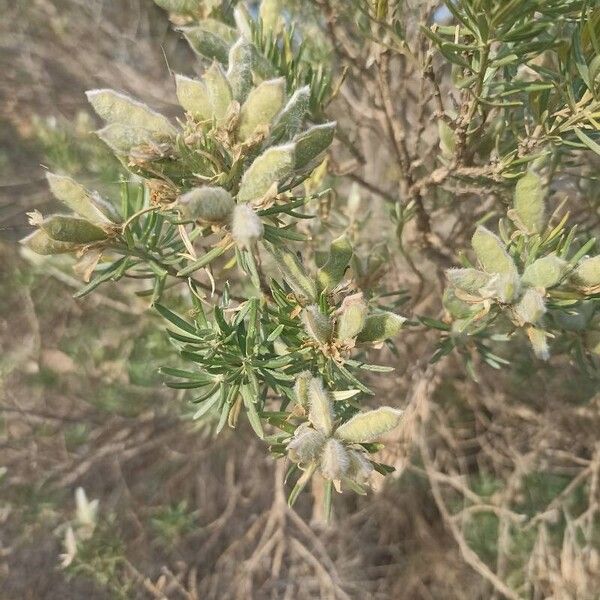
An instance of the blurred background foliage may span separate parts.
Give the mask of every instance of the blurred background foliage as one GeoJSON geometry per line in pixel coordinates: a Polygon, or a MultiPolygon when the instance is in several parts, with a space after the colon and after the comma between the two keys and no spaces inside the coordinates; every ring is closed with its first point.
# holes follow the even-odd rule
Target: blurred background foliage
{"type": "MultiPolygon", "coordinates": [[[[285,503],[282,466],[270,459],[245,422],[234,435],[226,428],[216,440],[211,419],[193,422],[185,391],[166,390],[157,369],[173,352],[136,286],[104,285],[97,293],[76,301],[71,294],[81,285],[64,262],[24,261],[13,243],[27,232],[25,211],[55,207],[43,179],[47,167],[114,194],[122,168],[91,131],[96,126],[84,96],[85,89],[110,86],[141,98],[171,117],[177,114],[170,71],[193,75],[197,60],[164,11],[149,0],[34,0],[0,3],[0,309],[0,594],[2,598],[185,598],[369,598],[462,599],[515,598],[592,600],[599,597],[600,401],[597,378],[586,376],[568,356],[558,356],[548,365],[533,358],[525,342],[510,346],[511,370],[479,370],[477,382],[466,376],[460,360],[453,356],[433,366],[408,360],[434,347],[429,330],[414,329],[399,340],[395,355],[382,350],[383,361],[397,369],[375,385],[379,397],[393,405],[411,404],[410,420],[401,434],[388,442],[384,455],[397,473],[369,497],[336,497],[332,524],[324,525],[317,486],[291,511],[285,503]],[[74,497],[78,486],[100,505],[91,527],[74,497]],[[69,558],[68,530],[94,530],[69,558]]],[[[370,252],[373,236],[394,235],[405,226],[401,213],[392,224],[385,203],[398,190],[398,165],[382,138],[388,135],[384,117],[368,109],[378,76],[371,68],[383,49],[371,39],[392,30],[390,45],[419,36],[418,24],[451,18],[436,2],[370,3],[319,0],[287,4],[299,27],[328,34],[308,51],[331,62],[347,81],[327,114],[353,135],[339,142],[329,164],[328,183],[341,185],[320,209],[344,217],[349,179],[361,187],[363,215],[370,216],[362,247],[370,252]]],[[[435,105],[437,90],[424,92],[422,72],[401,53],[393,73],[394,102],[412,107],[403,114],[416,160],[415,173],[446,148],[463,144],[476,163],[491,149],[448,135],[417,99],[426,96],[435,105]]],[[[460,227],[461,220],[502,212],[512,192],[494,169],[466,170],[425,189],[442,215],[457,196],[462,202],[438,233],[464,249],[471,234],[460,227]]],[[[408,227],[408,237],[395,240],[404,256],[391,261],[389,289],[421,289],[411,300],[421,313],[435,314],[436,247],[421,249],[418,234],[408,227]],[[418,269],[428,277],[424,290],[418,269]]],[[[571,215],[592,237],[598,235],[597,156],[587,152],[566,159],[553,193],[557,197],[569,193],[571,215]]],[[[523,54],[508,54],[499,66],[515,72],[514,90],[480,87],[485,106],[532,93],[536,103],[553,101],[545,88],[522,91],[516,77],[523,54]]],[[[440,31],[447,62],[481,59],[467,47],[472,40],[440,31]]],[[[462,75],[423,45],[422,51],[437,70],[444,99],[462,75]]],[[[512,148],[511,119],[497,135],[499,155],[526,159],[536,145],[512,148]]],[[[560,124],[552,139],[581,149],[590,145],[560,124]]],[[[544,77],[563,83],[566,64],[539,66],[544,77]]],[[[539,26],[558,19],[549,1],[539,26]]],[[[522,169],[525,160],[508,165],[509,176],[522,169]]],[[[594,51],[583,40],[582,53],[594,51]]]]}

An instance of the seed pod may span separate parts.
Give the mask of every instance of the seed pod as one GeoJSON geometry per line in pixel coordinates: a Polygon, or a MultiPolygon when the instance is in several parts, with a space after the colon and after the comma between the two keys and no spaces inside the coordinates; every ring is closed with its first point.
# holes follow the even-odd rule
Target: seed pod
{"type": "Polygon", "coordinates": [[[119,124],[133,129],[138,128],[145,130],[157,139],[169,138],[175,135],[177,131],[166,117],[151,109],[146,105],[125,95],[109,89],[96,89],[85,92],[88,100],[98,115],[109,124],[119,124]]]}
{"type": "Polygon", "coordinates": [[[342,306],[342,311],[337,322],[337,331],[336,338],[343,341],[351,340],[357,337],[364,327],[366,320],[368,308],[362,297],[355,302],[349,303],[346,307],[342,306]]]}
{"type": "Polygon", "coordinates": [[[312,378],[309,384],[308,394],[309,402],[309,419],[314,428],[326,435],[330,435],[333,427],[333,403],[329,393],[324,387],[321,378],[312,378]]]}
{"type": "Polygon", "coordinates": [[[476,230],[472,238],[472,246],[483,268],[487,273],[491,274],[500,273],[498,274],[516,273],[516,267],[512,259],[508,253],[504,244],[497,236],[481,225],[476,230]]]}
{"type": "Polygon", "coordinates": [[[252,68],[254,60],[254,46],[244,38],[240,37],[236,43],[231,48],[229,52],[227,76],[228,81],[232,90],[233,99],[243,103],[252,87],[253,78],[252,73],[252,68]]]}
{"type": "Polygon", "coordinates": [[[291,144],[272,147],[268,149],[254,160],[242,178],[238,194],[238,202],[247,202],[261,198],[267,193],[274,184],[278,184],[288,178],[293,172],[295,146],[291,144]]]}
{"type": "Polygon", "coordinates": [[[85,244],[106,239],[108,237],[105,231],[86,220],[74,217],[59,215],[52,215],[44,220],[40,225],[41,229],[53,240],[78,244],[85,244]]]}
{"type": "Polygon", "coordinates": [[[310,86],[304,86],[296,91],[290,98],[275,120],[272,129],[271,139],[277,143],[289,141],[300,131],[304,118],[308,111],[310,98],[310,86]]]}
{"type": "Polygon", "coordinates": [[[540,292],[533,288],[527,288],[522,297],[514,308],[515,313],[520,321],[524,323],[535,324],[539,322],[545,313],[546,311],[543,295],[540,292]]]}
{"type": "Polygon", "coordinates": [[[312,374],[308,371],[303,371],[296,376],[296,380],[294,386],[294,392],[297,403],[301,406],[306,408],[309,404],[308,392],[309,388],[310,381],[312,380],[312,374]]]}
{"type": "Polygon", "coordinates": [[[549,351],[547,339],[548,335],[544,330],[534,327],[527,327],[527,334],[535,354],[539,358],[546,361],[549,357],[549,351]]]}
{"type": "Polygon", "coordinates": [[[527,266],[522,277],[521,282],[525,285],[547,289],[557,285],[564,274],[566,266],[566,262],[562,259],[553,254],[543,257],[539,259],[527,266]]]}
{"type": "Polygon", "coordinates": [[[211,107],[211,115],[215,120],[220,121],[226,117],[230,105],[233,99],[232,91],[223,69],[218,63],[214,62],[210,68],[205,73],[203,79],[209,96],[211,107]]]}
{"type": "Polygon", "coordinates": [[[366,318],[365,325],[357,339],[358,342],[380,342],[393,337],[399,333],[407,319],[391,312],[383,311],[378,313],[370,315],[366,318]]]}
{"type": "Polygon", "coordinates": [[[264,232],[264,227],[260,218],[248,204],[238,204],[233,208],[231,223],[231,234],[236,243],[242,248],[250,249],[258,240],[262,239],[264,232]]]}
{"type": "Polygon", "coordinates": [[[192,221],[198,220],[214,224],[226,222],[230,217],[235,206],[234,200],[229,192],[221,187],[208,187],[194,188],[178,198],[178,202],[184,219],[192,221]]]}
{"type": "Polygon", "coordinates": [[[272,80],[263,82],[257,87],[250,92],[247,99],[241,108],[239,120],[238,133],[238,138],[242,141],[246,141],[260,127],[267,129],[273,119],[280,111],[283,106],[285,99],[285,80],[282,78],[272,80]]]}
{"type": "Polygon", "coordinates": [[[80,216],[94,223],[103,224],[107,224],[111,222],[95,205],[92,200],[92,194],[84,187],[69,177],[63,176],[48,172],[46,176],[52,194],[67,207],[80,216]]]}
{"type": "Polygon", "coordinates": [[[354,450],[348,450],[350,461],[348,472],[347,474],[348,478],[360,485],[367,485],[374,470],[374,468],[370,461],[366,459],[364,454],[362,451],[354,450]]]}
{"type": "Polygon", "coordinates": [[[221,22],[214,19],[203,19],[200,25],[180,28],[188,43],[195,52],[202,56],[211,60],[216,60],[223,64],[226,64],[230,47],[234,42],[237,36],[236,30],[221,22]]]}
{"type": "Polygon", "coordinates": [[[131,127],[118,123],[113,123],[102,128],[96,132],[98,136],[115,154],[127,156],[134,148],[153,143],[153,136],[148,130],[137,127],[131,127]]]}
{"type": "Polygon", "coordinates": [[[529,172],[519,180],[516,186],[514,200],[514,208],[519,220],[526,228],[528,233],[540,233],[544,227],[545,221],[545,213],[544,192],[540,177],[533,172],[529,172]]]}
{"type": "Polygon", "coordinates": [[[587,258],[581,261],[573,273],[572,278],[573,282],[579,287],[585,289],[593,289],[600,286],[600,255],[598,255],[593,257],[587,258]]]}
{"type": "Polygon", "coordinates": [[[467,268],[459,268],[457,269],[448,269],[446,272],[446,276],[450,286],[463,290],[470,294],[474,295],[479,293],[482,287],[483,287],[490,281],[490,275],[477,269],[467,268]]]}
{"type": "Polygon", "coordinates": [[[75,251],[79,248],[79,244],[58,241],[50,238],[46,232],[41,229],[38,229],[19,241],[21,244],[36,253],[42,255],[50,255],[67,253],[71,253],[75,251]]]}
{"type": "Polygon", "coordinates": [[[287,446],[289,459],[293,462],[305,465],[317,460],[322,452],[323,446],[325,442],[326,438],[324,434],[309,427],[301,427],[296,432],[294,437],[287,446]]]}
{"type": "Polygon", "coordinates": [[[477,309],[477,305],[470,304],[458,298],[452,288],[448,288],[444,291],[443,298],[443,305],[450,315],[456,318],[466,318],[472,315],[477,309]]]}
{"type": "Polygon", "coordinates": [[[322,290],[331,290],[340,283],[352,257],[353,250],[349,240],[344,234],[331,243],[329,257],[325,265],[318,271],[317,280],[322,290]]]}
{"type": "Polygon", "coordinates": [[[305,272],[298,258],[291,252],[274,249],[273,253],[276,259],[278,268],[279,268],[287,283],[298,298],[314,302],[317,297],[317,289],[315,283],[305,272]]]}
{"type": "Polygon", "coordinates": [[[382,435],[390,431],[399,425],[404,411],[385,406],[380,408],[363,413],[359,413],[343,424],[335,430],[335,437],[349,443],[367,443],[376,441],[382,435]]]}
{"type": "Polygon", "coordinates": [[[303,323],[306,331],[313,339],[323,344],[328,342],[331,340],[332,332],[332,324],[328,316],[324,315],[319,309],[317,305],[310,305],[302,310],[301,317],[303,323]]]}
{"type": "Polygon", "coordinates": [[[180,75],[176,75],[176,94],[179,102],[183,109],[191,115],[195,119],[201,121],[212,119],[212,107],[209,93],[203,81],[193,79],[180,75]]]}
{"type": "Polygon", "coordinates": [[[487,284],[481,291],[482,296],[491,298],[502,303],[511,303],[519,294],[521,287],[521,283],[520,278],[516,270],[505,273],[497,274],[492,277],[487,284]]]}
{"type": "Polygon", "coordinates": [[[294,140],[296,145],[295,162],[295,168],[300,169],[304,168],[322,152],[327,149],[333,140],[336,127],[336,121],[314,126],[297,136],[294,140]]]}
{"type": "Polygon", "coordinates": [[[324,446],[321,457],[320,468],[321,473],[325,479],[336,481],[345,476],[350,466],[350,458],[344,446],[337,439],[329,438],[324,446]]]}

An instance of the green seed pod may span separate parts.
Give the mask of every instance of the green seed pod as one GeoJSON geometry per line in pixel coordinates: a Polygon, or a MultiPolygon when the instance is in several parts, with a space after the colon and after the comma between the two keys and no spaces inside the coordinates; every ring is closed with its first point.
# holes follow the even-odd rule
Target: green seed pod
{"type": "Polygon", "coordinates": [[[314,428],[320,431],[326,435],[330,435],[333,428],[333,403],[330,394],[325,388],[320,378],[312,378],[309,384],[308,396],[309,398],[309,419],[314,428]]]}
{"type": "Polygon", "coordinates": [[[246,101],[241,108],[240,113],[238,129],[238,138],[242,141],[246,141],[259,128],[267,129],[276,115],[279,113],[285,102],[285,79],[279,78],[263,82],[250,92],[246,101]]]}
{"type": "Polygon", "coordinates": [[[133,128],[119,123],[114,123],[104,127],[96,132],[99,138],[117,155],[128,155],[132,149],[138,146],[151,143],[154,141],[152,133],[145,129],[137,127],[133,128]]]}
{"type": "Polygon", "coordinates": [[[592,290],[600,286],[600,255],[584,259],[579,263],[572,276],[573,282],[580,288],[592,290]]]}
{"type": "Polygon", "coordinates": [[[487,285],[481,290],[482,296],[494,299],[502,303],[511,303],[519,295],[521,287],[520,278],[516,270],[511,272],[493,275],[487,285]]]}
{"type": "Polygon", "coordinates": [[[303,371],[296,376],[296,380],[294,386],[294,393],[297,403],[301,406],[306,408],[309,404],[308,392],[309,388],[310,381],[312,380],[312,374],[308,371],[303,371]]]}
{"type": "Polygon", "coordinates": [[[566,269],[566,262],[562,259],[553,254],[538,259],[526,268],[522,277],[521,282],[525,285],[547,289],[557,285],[561,279],[566,269]]]}
{"type": "Polygon", "coordinates": [[[359,413],[343,424],[335,430],[335,437],[348,443],[367,443],[376,441],[379,437],[395,428],[400,424],[403,411],[385,406],[363,413],[359,413]]]}
{"type": "Polygon", "coordinates": [[[481,290],[490,281],[490,275],[477,269],[467,268],[462,268],[454,269],[455,268],[446,270],[446,276],[450,286],[463,290],[469,294],[474,295],[478,294],[481,290]]]}
{"type": "Polygon", "coordinates": [[[347,477],[353,481],[360,485],[368,485],[371,475],[374,471],[374,468],[370,461],[366,459],[364,454],[362,451],[352,450],[348,450],[350,461],[347,477]]]}
{"type": "Polygon", "coordinates": [[[42,255],[51,255],[75,252],[79,247],[79,244],[58,241],[51,238],[48,235],[44,230],[38,229],[19,241],[21,244],[36,253],[42,255]]]}
{"type": "Polygon", "coordinates": [[[248,204],[238,204],[233,208],[231,223],[231,234],[236,243],[242,248],[250,249],[258,240],[262,239],[264,232],[264,227],[260,218],[248,204]]]}
{"type": "Polygon", "coordinates": [[[336,336],[338,340],[345,341],[351,340],[357,337],[359,333],[363,330],[366,320],[368,308],[361,295],[357,300],[342,306],[342,310],[337,322],[337,331],[336,336]]]}
{"type": "Polygon", "coordinates": [[[329,257],[325,265],[318,271],[317,280],[322,290],[331,290],[340,283],[343,278],[346,269],[352,257],[353,251],[350,241],[344,234],[331,243],[329,257]]]}
{"type": "Polygon", "coordinates": [[[342,479],[348,471],[350,464],[350,458],[344,446],[337,439],[329,438],[326,442],[323,448],[320,465],[320,469],[321,473],[325,479],[336,481],[342,479]]]}
{"type": "Polygon", "coordinates": [[[179,102],[183,109],[195,119],[201,121],[212,119],[212,108],[210,96],[205,84],[202,81],[193,79],[180,75],[176,75],[176,94],[179,102]]]}
{"type": "Polygon", "coordinates": [[[77,214],[93,223],[104,224],[109,224],[110,220],[96,207],[92,200],[92,194],[84,187],[69,177],[63,176],[48,172],[46,176],[52,194],[67,207],[77,214]]]}
{"type": "Polygon", "coordinates": [[[331,340],[332,332],[332,324],[328,316],[324,315],[319,309],[317,305],[310,305],[302,310],[301,317],[303,323],[306,331],[313,339],[321,343],[326,343],[331,340]]]}
{"type": "Polygon", "coordinates": [[[232,90],[233,99],[241,103],[244,102],[252,86],[253,79],[252,68],[254,61],[254,46],[244,38],[242,36],[230,49],[229,54],[227,76],[228,81],[232,90]]]}
{"type": "Polygon", "coordinates": [[[309,110],[310,94],[310,86],[304,86],[296,91],[290,98],[273,123],[271,137],[275,143],[287,142],[293,138],[300,130],[305,117],[309,110]]]}
{"type": "Polygon", "coordinates": [[[529,172],[519,180],[516,186],[514,200],[514,209],[518,216],[519,220],[527,229],[527,233],[539,233],[543,230],[545,223],[545,212],[544,191],[540,177],[533,172],[529,172]]]}
{"type": "Polygon", "coordinates": [[[268,149],[254,160],[242,178],[238,194],[238,202],[249,202],[253,200],[262,198],[271,188],[274,184],[278,184],[288,178],[293,172],[295,146],[291,144],[273,147],[268,149]]]}
{"type": "Polygon", "coordinates": [[[299,464],[306,465],[316,461],[321,455],[326,438],[323,433],[307,427],[303,427],[296,431],[294,438],[290,442],[287,447],[288,451],[288,455],[291,461],[299,464]]]}
{"type": "Polygon", "coordinates": [[[230,105],[233,99],[232,91],[223,69],[216,61],[205,73],[203,79],[209,96],[213,118],[218,121],[224,119],[227,114],[230,105]]]}
{"type": "Polygon", "coordinates": [[[381,342],[395,336],[399,333],[407,319],[391,312],[383,311],[368,316],[363,329],[358,336],[357,341],[362,343],[371,342],[381,342]]]}
{"type": "Polygon", "coordinates": [[[527,334],[535,354],[539,358],[546,361],[549,357],[549,349],[547,340],[548,334],[544,330],[534,327],[529,327],[527,330],[527,334]]]}
{"type": "Polygon", "coordinates": [[[523,323],[535,324],[538,323],[546,312],[544,297],[540,292],[533,288],[527,288],[518,303],[515,305],[514,310],[519,320],[523,323]]]}
{"type": "Polygon", "coordinates": [[[52,215],[44,220],[40,225],[41,229],[53,240],[78,244],[85,244],[106,239],[108,237],[105,231],[86,220],[74,217],[61,215],[52,215]]]}
{"type": "Polygon", "coordinates": [[[159,113],[152,110],[146,105],[125,95],[109,89],[96,89],[85,92],[88,100],[98,115],[109,124],[118,124],[133,129],[143,129],[156,139],[170,138],[176,135],[177,131],[167,118],[159,113]]]}
{"type": "Polygon", "coordinates": [[[300,169],[304,168],[330,146],[333,140],[336,127],[336,121],[314,126],[297,136],[294,140],[296,145],[295,162],[295,168],[300,169]]]}
{"type": "Polygon", "coordinates": [[[286,282],[298,298],[314,302],[317,297],[317,289],[315,283],[305,272],[298,258],[293,253],[274,248],[273,254],[277,261],[277,265],[285,279],[286,282]]]}
{"type": "Polygon", "coordinates": [[[207,186],[193,189],[179,197],[178,202],[184,219],[192,221],[198,220],[210,223],[223,223],[229,219],[235,206],[234,200],[229,192],[223,188],[219,187],[211,187],[207,186]]]}
{"type": "Polygon", "coordinates": [[[478,305],[468,303],[456,297],[454,290],[448,287],[444,292],[443,297],[443,305],[450,315],[456,318],[467,318],[473,315],[478,309],[478,305]]]}
{"type": "Polygon", "coordinates": [[[481,225],[476,230],[472,238],[472,245],[478,259],[485,271],[490,274],[501,274],[516,273],[516,267],[512,259],[508,253],[504,244],[497,236],[481,225]]]}
{"type": "Polygon", "coordinates": [[[227,64],[229,49],[235,41],[237,36],[236,30],[219,21],[212,19],[204,19],[199,26],[183,27],[180,30],[193,50],[200,55],[211,60],[216,60],[223,64],[227,64]]]}

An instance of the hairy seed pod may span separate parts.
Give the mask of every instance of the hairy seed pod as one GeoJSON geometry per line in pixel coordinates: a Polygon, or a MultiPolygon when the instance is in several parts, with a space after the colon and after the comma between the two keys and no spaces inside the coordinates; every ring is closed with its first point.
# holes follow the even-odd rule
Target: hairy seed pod
{"type": "Polygon", "coordinates": [[[313,427],[325,434],[330,436],[333,426],[333,420],[334,416],[333,409],[333,403],[329,392],[325,388],[320,378],[312,378],[309,384],[308,396],[309,400],[309,419],[313,427]]]}
{"type": "Polygon", "coordinates": [[[238,136],[241,141],[246,141],[255,131],[258,127],[268,128],[274,118],[283,106],[285,99],[285,79],[279,78],[263,82],[249,93],[248,98],[242,106],[240,111],[238,131],[238,136]]]}
{"type": "Polygon", "coordinates": [[[455,268],[446,270],[446,276],[450,286],[463,290],[472,295],[480,292],[481,288],[487,284],[490,278],[490,275],[482,271],[471,268],[455,268]]]}
{"type": "Polygon", "coordinates": [[[528,233],[540,233],[544,227],[545,221],[545,205],[544,198],[545,194],[540,177],[532,172],[530,172],[519,179],[516,186],[514,200],[514,208],[520,222],[524,225],[528,233]]]}
{"type": "Polygon", "coordinates": [[[337,330],[336,335],[337,339],[344,341],[351,340],[357,337],[364,327],[367,315],[367,306],[362,297],[355,301],[347,304],[346,306],[342,306],[342,311],[338,319],[336,328],[337,330]]]}
{"type": "Polygon", "coordinates": [[[294,437],[287,446],[289,459],[293,462],[303,464],[308,464],[318,459],[322,451],[323,446],[326,440],[325,435],[321,432],[308,427],[300,427],[296,432],[294,437]]]}
{"type": "Polygon", "coordinates": [[[36,253],[42,255],[50,255],[68,253],[76,251],[80,245],[71,243],[58,241],[51,238],[42,229],[38,229],[20,241],[21,244],[36,253]]]}
{"type": "Polygon", "coordinates": [[[567,262],[553,254],[546,256],[538,259],[526,267],[521,280],[524,285],[546,289],[550,288],[558,284],[564,274],[567,262]]]}
{"type": "Polygon", "coordinates": [[[472,237],[472,245],[479,261],[486,272],[490,274],[506,274],[516,272],[516,267],[512,259],[508,253],[504,244],[500,238],[482,226],[479,226],[472,237]]]}
{"type": "Polygon", "coordinates": [[[237,204],[233,209],[231,221],[231,234],[236,243],[242,248],[251,248],[258,240],[262,239],[264,232],[264,227],[260,218],[249,204],[237,204]]]}
{"type": "Polygon", "coordinates": [[[203,121],[210,119],[212,116],[212,110],[210,97],[207,88],[203,81],[193,79],[180,75],[176,75],[176,93],[178,101],[182,108],[196,120],[203,121]]]}
{"type": "Polygon", "coordinates": [[[381,342],[391,338],[399,333],[407,319],[394,313],[384,311],[367,316],[364,327],[358,336],[357,342],[381,342]]]}
{"type": "Polygon", "coordinates": [[[286,282],[298,298],[314,302],[317,298],[317,289],[315,283],[312,278],[307,275],[302,265],[294,253],[275,248],[273,252],[277,262],[277,265],[283,276],[286,282]]]}
{"type": "Polygon", "coordinates": [[[531,288],[527,288],[519,301],[514,308],[515,313],[520,322],[532,324],[538,323],[546,312],[544,297],[537,289],[531,288]]]}
{"type": "Polygon", "coordinates": [[[59,215],[53,215],[43,220],[40,226],[49,237],[57,241],[74,243],[79,244],[85,244],[106,239],[108,237],[105,231],[86,220],[74,217],[59,215]]]}
{"type": "Polygon", "coordinates": [[[400,424],[403,411],[391,407],[385,406],[377,409],[362,413],[357,414],[337,429],[335,433],[335,437],[349,443],[366,443],[376,441],[379,437],[395,428],[400,424]]]}
{"type": "Polygon", "coordinates": [[[183,218],[192,221],[199,220],[205,222],[215,224],[226,222],[230,217],[235,206],[234,200],[229,192],[223,188],[207,186],[193,189],[187,192],[178,198],[178,205],[180,206],[183,218]]]}
{"type": "Polygon", "coordinates": [[[364,454],[362,451],[352,450],[348,450],[350,461],[349,467],[347,475],[350,479],[361,485],[367,485],[374,470],[373,465],[366,459],[364,454]]]}
{"type": "Polygon", "coordinates": [[[320,470],[324,478],[333,481],[339,480],[346,475],[350,465],[350,458],[347,451],[341,443],[337,439],[329,438],[324,446],[321,457],[320,470]]]}
{"type": "Polygon", "coordinates": [[[294,140],[296,145],[295,160],[295,168],[300,169],[305,167],[310,163],[329,147],[333,140],[337,122],[329,122],[324,124],[314,126],[297,136],[294,140]]]}
{"type": "Polygon", "coordinates": [[[579,287],[585,289],[593,289],[600,286],[600,254],[594,257],[583,259],[574,271],[572,278],[575,284],[579,287]]]}
{"type": "Polygon", "coordinates": [[[312,374],[308,371],[304,371],[296,375],[296,380],[294,386],[294,392],[296,400],[299,405],[303,407],[308,407],[309,402],[309,398],[308,393],[310,381],[312,380],[312,374]]]}
{"type": "Polygon", "coordinates": [[[306,331],[313,339],[323,344],[328,342],[331,340],[332,332],[332,323],[328,316],[323,314],[319,309],[317,305],[310,305],[302,310],[301,317],[303,323],[306,331]]]}

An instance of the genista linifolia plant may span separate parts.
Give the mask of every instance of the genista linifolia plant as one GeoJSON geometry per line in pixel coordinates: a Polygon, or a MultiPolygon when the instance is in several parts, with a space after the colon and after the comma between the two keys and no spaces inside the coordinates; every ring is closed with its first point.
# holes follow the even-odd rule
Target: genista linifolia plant
{"type": "Polygon", "coordinates": [[[93,88],[86,96],[103,125],[96,133],[123,166],[119,199],[104,195],[62,173],[47,173],[50,191],[65,209],[57,214],[29,213],[33,231],[21,243],[40,255],[72,255],[83,284],[76,297],[85,296],[106,282],[134,280],[137,292],[161,318],[175,350],[172,363],[161,368],[167,385],[189,391],[197,419],[209,419],[216,432],[247,423],[275,457],[288,461],[292,504],[310,479],[324,481],[327,514],[333,490],[365,493],[376,477],[394,470],[379,459],[384,440],[402,433],[404,400],[391,393],[397,339],[407,335],[415,349],[400,359],[416,368],[452,355],[471,379],[487,368],[510,370],[513,348],[526,349],[532,361],[573,361],[586,377],[597,377],[600,351],[600,259],[596,246],[599,217],[596,183],[600,138],[600,9],[582,0],[459,0],[435,6],[417,27],[409,26],[404,2],[357,1],[295,3],[271,0],[256,3],[192,0],[156,0],[197,56],[197,75],[174,74],[173,85],[180,109],[168,117],[120,91],[93,88]],[[361,171],[368,158],[358,144],[365,130],[378,128],[382,148],[372,148],[381,164],[361,171]],[[400,97],[399,63],[411,70],[411,88],[400,97]],[[572,190],[565,180],[579,169],[584,175],[577,185],[578,204],[570,205],[572,190]]]}

